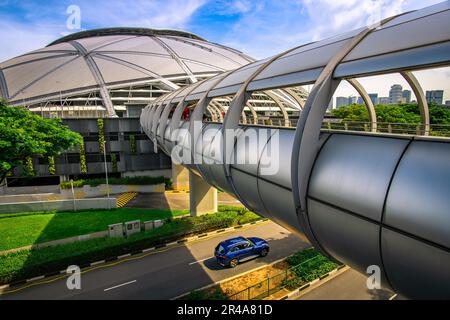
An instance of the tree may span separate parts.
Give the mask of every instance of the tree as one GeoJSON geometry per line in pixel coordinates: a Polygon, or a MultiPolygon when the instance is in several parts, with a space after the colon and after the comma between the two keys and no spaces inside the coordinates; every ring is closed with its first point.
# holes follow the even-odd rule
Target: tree
{"type": "Polygon", "coordinates": [[[46,119],[34,114],[25,108],[21,107],[9,107],[6,102],[0,100],[0,184],[2,184],[7,176],[14,168],[26,164],[27,160],[33,157],[52,157],[57,156],[62,152],[82,142],[82,137],[77,133],[73,132],[58,119],[46,119]]]}
{"type": "MultiPolygon", "coordinates": [[[[380,123],[403,123],[418,124],[421,122],[420,111],[417,104],[403,104],[399,105],[378,105],[374,107],[377,115],[377,121],[380,123]]],[[[364,105],[353,104],[349,106],[345,106],[332,110],[332,115],[334,116],[350,122],[368,122],[368,113],[364,105]]],[[[450,110],[444,106],[440,106],[431,102],[429,105],[430,119],[430,124],[450,124],[450,110]]]]}

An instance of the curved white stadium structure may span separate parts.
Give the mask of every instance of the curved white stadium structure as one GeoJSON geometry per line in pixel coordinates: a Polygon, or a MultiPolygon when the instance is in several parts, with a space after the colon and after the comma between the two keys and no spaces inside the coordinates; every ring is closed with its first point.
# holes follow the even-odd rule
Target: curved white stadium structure
{"type": "Polygon", "coordinates": [[[24,105],[44,116],[62,117],[117,116],[139,116],[141,109],[160,95],[220,73],[238,68],[254,60],[239,51],[207,41],[195,35],[180,31],[131,28],[112,28],[85,31],[73,34],[60,39],[43,48],[0,63],[0,96],[8,100],[11,105],[24,105]]]}

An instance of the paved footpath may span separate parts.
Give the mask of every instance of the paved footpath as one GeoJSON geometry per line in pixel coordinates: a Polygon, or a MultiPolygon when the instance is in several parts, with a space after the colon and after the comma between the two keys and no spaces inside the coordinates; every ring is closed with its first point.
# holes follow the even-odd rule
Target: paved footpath
{"type": "Polygon", "coordinates": [[[366,285],[367,277],[352,269],[348,269],[330,280],[322,282],[297,298],[297,300],[387,300],[395,294],[390,291],[385,289],[375,290],[369,290],[366,285]]]}

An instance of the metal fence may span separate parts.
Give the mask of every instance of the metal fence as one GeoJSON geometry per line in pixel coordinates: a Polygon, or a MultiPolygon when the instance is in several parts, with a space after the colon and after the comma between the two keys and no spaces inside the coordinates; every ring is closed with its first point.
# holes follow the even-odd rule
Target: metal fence
{"type": "MultiPolygon", "coordinates": [[[[282,272],[266,279],[254,285],[250,286],[243,290],[227,297],[230,300],[258,300],[263,299],[281,290],[289,285],[289,281],[298,278],[299,275],[303,273],[307,267],[311,267],[311,264],[319,261],[319,258],[327,259],[318,253],[317,255],[293,267],[289,268],[282,272]]],[[[320,277],[320,276],[328,272],[328,271],[321,273],[319,272],[316,276],[320,277]]],[[[297,283],[302,286],[306,281],[303,283],[297,283]]]]}
{"type": "MultiPolygon", "coordinates": [[[[450,125],[431,124],[428,128],[421,124],[407,123],[384,123],[378,122],[376,125],[376,132],[381,133],[415,135],[419,136],[426,132],[431,136],[439,136],[450,137],[450,125]]],[[[322,129],[333,130],[351,131],[370,132],[372,127],[372,123],[368,122],[337,121],[335,122],[328,121],[322,123],[322,129]]]]}

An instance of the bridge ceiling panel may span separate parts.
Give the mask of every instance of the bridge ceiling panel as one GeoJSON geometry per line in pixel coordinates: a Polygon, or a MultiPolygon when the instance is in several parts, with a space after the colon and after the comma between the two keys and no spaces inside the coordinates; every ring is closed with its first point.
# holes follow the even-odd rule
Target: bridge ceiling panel
{"type": "Polygon", "coordinates": [[[238,69],[234,71],[227,76],[210,91],[213,96],[219,96],[212,92],[219,92],[223,89],[226,89],[228,87],[234,87],[242,85],[246,80],[249,77],[256,71],[258,67],[269,59],[265,59],[251,64],[251,65],[238,69]]]}
{"type": "Polygon", "coordinates": [[[309,84],[314,83],[324,68],[317,68],[319,69],[314,69],[292,73],[264,79],[259,80],[255,80],[249,83],[248,90],[251,91],[261,90],[275,88],[286,87],[287,82],[290,86],[304,84],[309,84]]]}
{"type": "Polygon", "coordinates": [[[179,103],[192,89],[192,87],[190,86],[186,86],[177,90],[175,95],[172,100],[172,103],[179,103]]]}
{"type": "Polygon", "coordinates": [[[449,40],[450,21],[448,9],[449,10],[448,6],[445,11],[439,11],[430,15],[417,17],[417,14],[411,13],[395,19],[385,26],[370,33],[363,41],[359,43],[343,61],[344,62],[358,59],[362,59],[366,57],[385,54],[391,52],[400,51],[425,45],[447,41],[449,40]],[[408,21],[404,21],[409,17],[408,21]]]}
{"type": "Polygon", "coordinates": [[[428,66],[439,65],[448,65],[450,58],[450,41],[446,42],[412,49],[400,52],[389,53],[384,55],[371,57],[360,60],[354,60],[340,64],[335,70],[334,74],[335,78],[352,77],[356,75],[370,75],[379,74],[385,72],[391,72],[405,70],[409,70],[428,66]]]}
{"type": "Polygon", "coordinates": [[[200,84],[197,85],[195,89],[194,88],[186,98],[186,100],[192,100],[192,97],[190,96],[201,96],[213,86],[217,81],[221,75],[220,75],[209,78],[200,84]]]}
{"type": "Polygon", "coordinates": [[[212,65],[207,65],[195,62],[196,61],[189,61],[185,60],[184,62],[187,67],[194,73],[207,73],[212,71],[213,70],[217,70],[215,71],[222,72],[226,70],[212,65]]]}
{"type": "Polygon", "coordinates": [[[285,56],[280,57],[259,74],[254,80],[254,81],[298,72],[312,69],[323,68],[335,55],[338,52],[352,39],[343,40],[315,48],[307,49],[308,46],[304,47],[285,56]]]}

